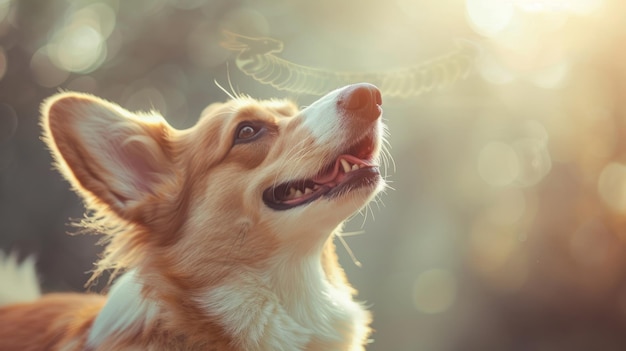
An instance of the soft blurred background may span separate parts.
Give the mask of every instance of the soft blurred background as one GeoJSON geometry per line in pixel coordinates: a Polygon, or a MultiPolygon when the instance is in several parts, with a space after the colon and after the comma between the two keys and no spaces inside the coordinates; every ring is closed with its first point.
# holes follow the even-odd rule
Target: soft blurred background
{"type": "Polygon", "coordinates": [[[376,332],[370,350],[498,351],[503,350],[626,350],[626,144],[622,141],[626,128],[626,3],[622,0],[342,0],[297,1],[293,0],[132,0],[73,1],[0,0],[0,248],[36,254],[46,291],[81,290],[100,248],[94,236],[69,236],[71,222],[82,217],[82,204],[51,166],[51,159],[39,138],[38,111],[41,100],[61,89],[90,92],[133,110],[158,109],[175,128],[191,127],[206,104],[228,98],[213,82],[228,86],[228,77],[237,91],[260,98],[289,97],[305,106],[317,97],[299,96],[258,83],[238,70],[232,53],[220,46],[222,29],[251,36],[268,36],[282,40],[286,48],[278,56],[298,64],[334,70],[373,71],[400,69],[452,51],[455,39],[470,39],[483,49],[469,78],[411,99],[383,98],[396,170],[388,170],[389,190],[366,216],[353,218],[346,230],[366,233],[345,238],[363,266],[358,268],[340,245],[339,254],[351,280],[374,312],[376,332]]]}

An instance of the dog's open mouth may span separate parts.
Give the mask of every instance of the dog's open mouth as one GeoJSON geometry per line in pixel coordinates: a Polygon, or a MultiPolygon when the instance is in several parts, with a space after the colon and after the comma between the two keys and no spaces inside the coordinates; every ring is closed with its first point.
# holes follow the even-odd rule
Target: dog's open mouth
{"type": "Polygon", "coordinates": [[[315,201],[323,196],[329,198],[341,195],[357,188],[376,185],[380,176],[378,166],[373,164],[372,157],[375,143],[372,136],[368,136],[345,152],[339,155],[335,160],[325,167],[313,178],[297,180],[284,183],[266,189],[263,193],[263,200],[268,207],[277,210],[286,210],[315,201]]]}

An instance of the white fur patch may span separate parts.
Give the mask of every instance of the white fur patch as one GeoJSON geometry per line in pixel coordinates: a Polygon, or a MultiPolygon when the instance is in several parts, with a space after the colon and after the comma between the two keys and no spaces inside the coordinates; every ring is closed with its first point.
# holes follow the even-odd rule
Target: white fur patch
{"type": "Polygon", "coordinates": [[[337,89],[324,96],[300,112],[304,118],[304,124],[312,133],[318,144],[323,145],[334,144],[337,138],[337,131],[341,130],[342,123],[340,119],[341,117],[337,109],[337,103],[339,95],[344,89],[337,89]]]}
{"type": "Polygon", "coordinates": [[[122,334],[127,333],[134,333],[146,323],[155,317],[158,312],[158,308],[157,304],[144,298],[142,294],[142,285],[137,276],[137,271],[131,270],[117,280],[109,293],[107,302],[96,318],[88,336],[87,345],[90,347],[96,348],[109,338],[114,337],[118,337],[122,334]]]}
{"type": "MultiPolygon", "coordinates": [[[[296,263],[290,260],[289,256],[279,256],[274,259],[272,267],[266,274],[269,284],[277,295],[288,314],[299,324],[312,331],[311,338],[312,349],[333,351],[360,350],[362,342],[368,332],[368,326],[369,316],[361,304],[354,301],[348,287],[342,288],[335,287],[328,282],[320,261],[320,254],[314,254],[296,263]]],[[[305,236],[313,233],[304,233],[305,236]]]]}
{"type": "Polygon", "coordinates": [[[294,351],[303,350],[310,338],[311,331],[296,323],[285,311],[274,294],[267,290],[252,284],[253,278],[246,282],[241,282],[231,285],[225,285],[211,290],[204,296],[198,299],[199,304],[206,310],[208,315],[216,318],[236,342],[238,348],[250,351],[272,350],[279,351],[294,351]]]}
{"type": "Polygon", "coordinates": [[[0,251],[0,305],[22,302],[29,302],[35,300],[40,297],[41,293],[35,267],[35,257],[29,256],[20,263],[16,255],[12,254],[7,255],[0,251]]]}
{"type": "Polygon", "coordinates": [[[296,263],[277,258],[269,271],[261,273],[262,277],[246,274],[235,282],[212,289],[196,300],[209,316],[216,317],[243,350],[304,350],[314,344],[314,349],[333,351],[361,350],[361,344],[367,333],[368,314],[361,305],[353,301],[350,292],[335,288],[327,281],[319,260],[319,256],[310,258],[296,263]]]}

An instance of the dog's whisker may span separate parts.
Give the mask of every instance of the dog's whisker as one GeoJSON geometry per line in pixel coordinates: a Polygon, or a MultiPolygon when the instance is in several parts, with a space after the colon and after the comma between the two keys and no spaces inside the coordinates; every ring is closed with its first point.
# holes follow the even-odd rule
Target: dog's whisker
{"type": "Polygon", "coordinates": [[[354,253],[342,236],[342,235],[338,234],[340,235],[335,235],[342,244],[344,248],[353,262],[357,267],[362,267],[362,265],[360,261],[359,261],[354,253]]]}
{"type": "Polygon", "coordinates": [[[236,99],[234,100],[239,100],[242,98],[242,94],[240,92],[238,93],[236,89],[233,86],[231,78],[230,73],[228,62],[227,63],[227,69],[226,67],[227,73],[227,81],[229,86],[232,93],[235,97],[236,99]]]}
{"type": "Polygon", "coordinates": [[[238,98],[237,96],[232,94],[221,85],[220,84],[217,80],[216,78],[214,81],[214,84],[231,99],[233,100],[237,100],[238,98]]]}
{"type": "Polygon", "coordinates": [[[359,231],[343,232],[343,231],[338,235],[341,235],[343,237],[359,236],[365,234],[365,231],[361,230],[359,231]]]}

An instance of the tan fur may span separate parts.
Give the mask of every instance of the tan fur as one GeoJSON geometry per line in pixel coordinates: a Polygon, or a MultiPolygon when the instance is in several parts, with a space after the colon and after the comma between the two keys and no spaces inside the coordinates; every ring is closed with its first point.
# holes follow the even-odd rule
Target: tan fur
{"type": "MultiPolygon", "coordinates": [[[[158,302],[159,316],[144,323],[134,333],[121,333],[98,346],[96,350],[238,350],[243,343],[225,329],[225,325],[197,304],[213,287],[236,286],[246,289],[257,286],[264,291],[265,280],[258,280],[254,274],[275,268],[277,256],[286,267],[297,266],[303,257],[310,257],[322,267],[327,283],[340,294],[355,294],[337,260],[332,233],[348,215],[366,203],[374,190],[361,191],[356,199],[335,200],[357,203],[319,218],[320,228],[303,228],[297,233],[282,233],[275,216],[263,203],[259,194],[278,180],[276,175],[311,176],[337,156],[335,151],[315,145],[315,138],[304,128],[297,107],[286,101],[260,101],[244,98],[208,106],[195,127],[185,130],[174,130],[160,116],[132,114],[115,105],[85,94],[61,93],[47,100],[42,107],[44,136],[61,172],[84,199],[93,216],[82,224],[107,235],[106,252],[97,267],[96,277],[105,270],[123,271],[136,268],[142,282],[142,298],[158,302]],[[238,123],[245,120],[262,121],[267,128],[266,134],[256,142],[233,146],[232,135],[238,123]],[[122,160],[119,165],[98,151],[104,147],[122,160]],[[97,136],[89,134],[100,128],[111,128],[109,132],[97,136]],[[94,114],[105,122],[90,120],[94,114]]],[[[100,295],[57,294],[45,296],[34,302],[0,307],[0,350],[85,350],[88,332],[106,300],[100,295]]],[[[366,330],[354,343],[356,349],[361,349],[369,334],[370,315],[364,311],[361,328],[366,330]]],[[[306,350],[327,350],[329,343],[313,335],[307,345],[306,350]]],[[[307,281],[300,281],[293,292],[287,291],[285,296],[306,290],[307,281]]],[[[363,133],[369,127],[360,121],[354,121],[355,133],[363,133]]],[[[338,321],[334,327],[353,333],[348,324],[338,321]]]]}
{"type": "Polygon", "coordinates": [[[25,303],[10,305],[6,307],[0,308],[0,321],[2,321],[0,350],[15,350],[30,351],[63,349],[58,346],[74,342],[83,343],[86,336],[86,331],[90,326],[95,316],[104,305],[105,297],[89,294],[49,294],[32,303],[25,303]]]}

